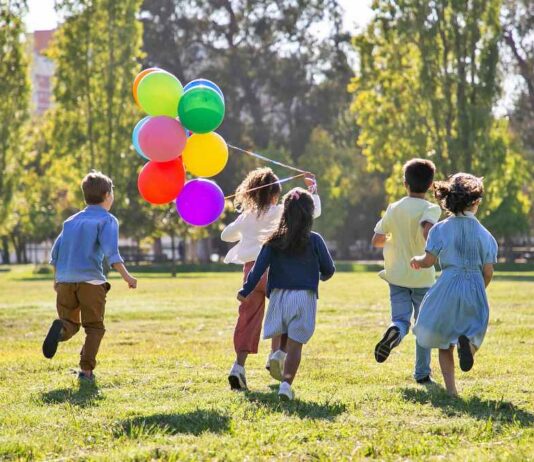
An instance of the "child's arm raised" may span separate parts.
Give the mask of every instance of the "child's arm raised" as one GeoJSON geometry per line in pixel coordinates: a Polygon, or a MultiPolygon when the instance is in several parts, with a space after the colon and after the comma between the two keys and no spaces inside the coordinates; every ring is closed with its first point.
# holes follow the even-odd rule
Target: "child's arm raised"
{"type": "Polygon", "coordinates": [[[304,177],[304,182],[307,187],[309,193],[312,194],[312,198],[314,203],[314,211],[313,218],[315,219],[321,216],[322,211],[322,207],[320,198],[318,194],[317,182],[314,174],[308,172],[304,177]]]}
{"type": "Polygon", "coordinates": [[[238,293],[238,300],[243,301],[254,289],[269,266],[270,262],[271,250],[271,246],[264,245],[261,250],[252,269],[248,275],[247,279],[242,288],[238,293]]]}
{"type": "Polygon", "coordinates": [[[412,268],[417,270],[423,268],[429,268],[433,266],[437,261],[437,257],[430,252],[426,252],[425,255],[417,256],[412,258],[410,264],[412,268]]]}

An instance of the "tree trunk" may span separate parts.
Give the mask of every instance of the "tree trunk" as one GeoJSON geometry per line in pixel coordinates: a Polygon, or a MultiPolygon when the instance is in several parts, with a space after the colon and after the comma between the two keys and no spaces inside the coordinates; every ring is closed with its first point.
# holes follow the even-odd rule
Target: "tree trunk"
{"type": "Polygon", "coordinates": [[[2,236],[1,241],[2,248],[1,249],[2,263],[5,264],[10,264],[9,243],[8,236],[2,236]]]}
{"type": "Polygon", "coordinates": [[[27,249],[27,244],[25,240],[23,240],[22,243],[22,250],[23,260],[24,264],[28,264],[29,262],[28,254],[27,249]]]}
{"type": "Polygon", "coordinates": [[[187,238],[186,240],[185,247],[186,250],[185,255],[185,259],[187,263],[196,263],[197,261],[196,242],[197,241],[191,238],[187,238]]]}
{"type": "Polygon", "coordinates": [[[162,261],[163,251],[161,238],[157,238],[155,239],[154,240],[153,246],[154,260],[157,261],[162,261]]]}
{"type": "Polygon", "coordinates": [[[505,262],[508,263],[514,263],[513,244],[511,237],[507,235],[504,239],[504,252],[505,262]]]}
{"type": "Polygon", "coordinates": [[[135,258],[135,262],[136,266],[139,266],[140,256],[140,240],[138,239],[136,239],[136,247],[135,258]]]}
{"type": "Polygon", "coordinates": [[[22,251],[21,240],[16,232],[11,235],[13,246],[15,251],[16,263],[20,265],[23,261],[22,256],[22,251]]]}
{"type": "Polygon", "coordinates": [[[172,272],[171,274],[173,278],[176,277],[176,252],[175,239],[175,235],[174,231],[170,233],[171,243],[171,250],[172,268],[172,272]]]}

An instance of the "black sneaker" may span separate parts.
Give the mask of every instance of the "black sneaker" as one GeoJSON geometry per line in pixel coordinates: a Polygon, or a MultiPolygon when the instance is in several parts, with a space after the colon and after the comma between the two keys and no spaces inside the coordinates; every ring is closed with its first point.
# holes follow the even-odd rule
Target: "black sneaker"
{"type": "Polygon", "coordinates": [[[382,363],[389,357],[391,350],[397,346],[400,342],[400,330],[397,326],[392,326],[388,328],[383,337],[377,344],[374,352],[375,358],[378,363],[382,363]]]}
{"type": "Polygon", "coordinates": [[[54,320],[44,341],[42,346],[42,350],[45,357],[49,359],[53,358],[57,350],[58,344],[61,338],[61,332],[63,328],[63,322],[59,319],[54,320]]]}
{"type": "Polygon", "coordinates": [[[415,381],[419,384],[426,385],[431,385],[435,383],[432,379],[430,375],[429,375],[415,381]]]}
{"type": "Polygon", "coordinates": [[[469,371],[473,368],[474,360],[473,355],[471,349],[471,344],[469,340],[465,335],[461,335],[458,340],[459,341],[458,350],[458,354],[460,366],[461,370],[465,372],[469,371]]]}

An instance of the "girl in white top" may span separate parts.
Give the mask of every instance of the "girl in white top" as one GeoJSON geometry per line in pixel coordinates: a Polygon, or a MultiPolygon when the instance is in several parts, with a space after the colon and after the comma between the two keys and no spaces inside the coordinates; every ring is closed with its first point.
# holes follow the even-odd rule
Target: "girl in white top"
{"type": "MultiPolygon", "coordinates": [[[[244,281],[251,270],[265,240],[277,227],[283,212],[283,206],[277,204],[281,193],[279,179],[270,168],[259,168],[249,173],[236,190],[235,207],[241,213],[237,219],[223,230],[221,238],[224,242],[238,242],[228,253],[224,263],[244,264],[244,281]]],[[[230,372],[228,379],[232,389],[247,389],[244,365],[249,354],[257,354],[265,307],[265,295],[266,273],[254,290],[239,307],[239,314],[234,333],[234,346],[236,354],[236,360],[230,372]]],[[[284,354],[278,350],[280,338],[272,338],[272,349],[275,353],[270,355],[267,367],[271,372],[283,370],[284,354]],[[276,367],[268,367],[276,360],[276,367]]],[[[313,196],[316,218],[321,214],[321,205],[319,197],[316,193],[316,183],[313,175],[308,174],[303,178],[313,196]]],[[[281,381],[283,377],[273,377],[281,381]]]]}

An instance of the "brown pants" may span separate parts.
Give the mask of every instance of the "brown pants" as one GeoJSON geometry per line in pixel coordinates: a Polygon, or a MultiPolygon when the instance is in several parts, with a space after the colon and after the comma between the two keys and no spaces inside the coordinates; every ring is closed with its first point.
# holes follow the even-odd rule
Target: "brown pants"
{"type": "Polygon", "coordinates": [[[94,285],[82,282],[83,283],[57,283],[57,311],[63,326],[61,341],[67,341],[79,331],[81,324],[84,328],[86,335],[86,339],[80,354],[80,369],[85,370],[93,370],[96,366],[96,357],[100,344],[105,332],[104,319],[106,296],[111,287],[109,283],[94,285]]]}
{"type": "MultiPolygon", "coordinates": [[[[239,309],[239,314],[234,333],[234,346],[236,353],[245,352],[257,354],[264,314],[266,293],[267,271],[262,277],[255,288],[250,294],[245,301],[240,304],[239,309]]],[[[244,265],[244,279],[245,281],[255,262],[249,262],[244,265]]]]}

